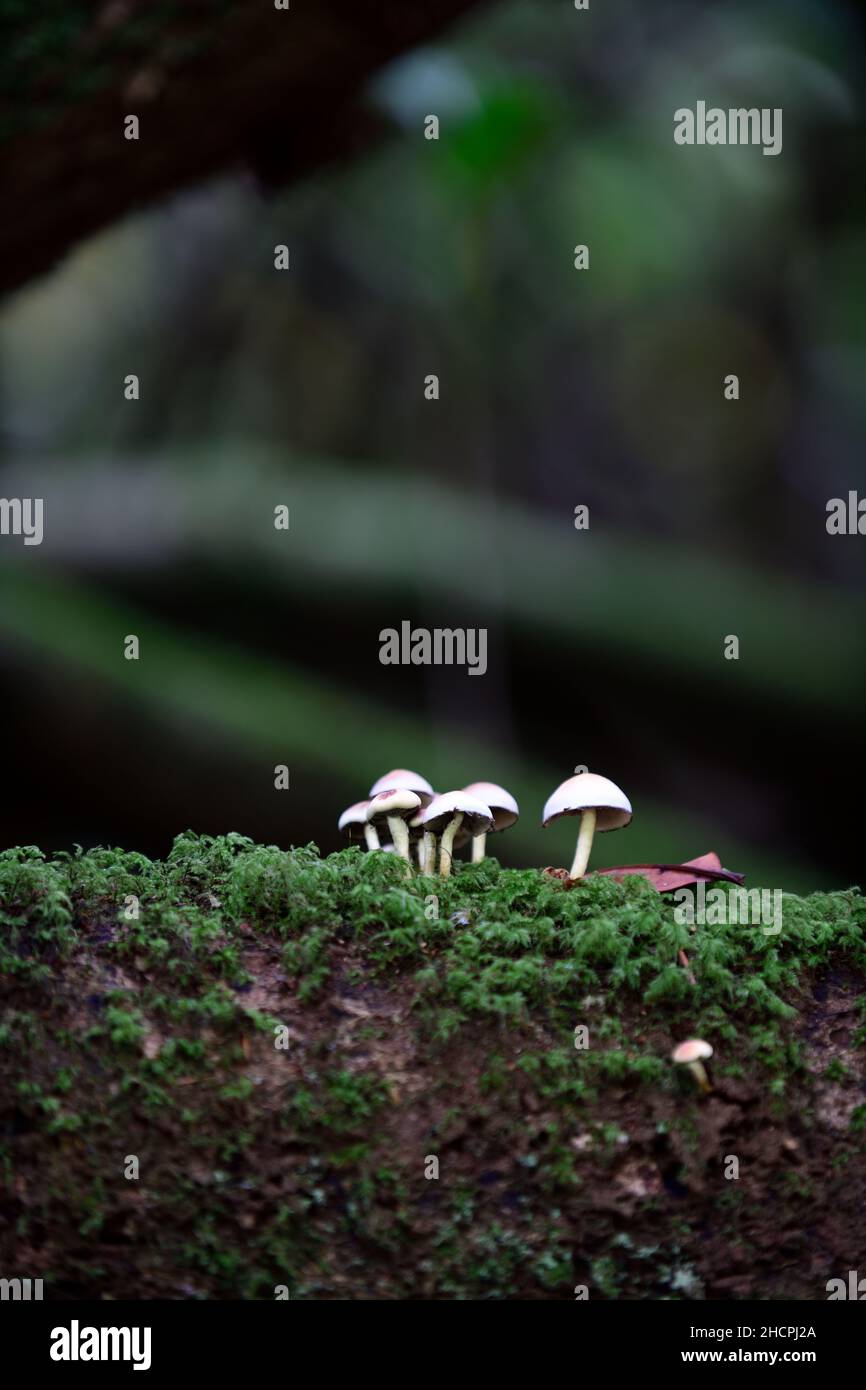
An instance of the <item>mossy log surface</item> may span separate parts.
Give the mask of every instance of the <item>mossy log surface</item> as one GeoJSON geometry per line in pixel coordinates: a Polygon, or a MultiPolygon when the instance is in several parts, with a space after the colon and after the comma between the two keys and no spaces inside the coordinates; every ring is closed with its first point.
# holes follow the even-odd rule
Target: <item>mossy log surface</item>
{"type": "Polygon", "coordinates": [[[678,924],[673,905],[644,882],[591,878],[571,889],[535,870],[503,870],[495,860],[457,865],[451,879],[405,879],[394,856],[350,849],[322,858],[313,846],[286,851],[231,834],[217,839],[184,833],[163,863],[113,848],[47,858],[32,848],[0,854],[0,1265],[45,1279],[45,1298],[272,1299],[281,1285],[293,1299],[570,1298],[581,1284],[592,1298],[826,1298],[826,1280],[864,1265],[862,1213],[866,1202],[865,901],[856,891],[784,898],[782,932],[770,936],[759,926],[678,924]],[[713,1043],[710,1096],[668,1062],[673,1044],[695,1034],[713,1043]],[[686,949],[694,984],[678,959],[686,949]]]}
{"type": "Polygon", "coordinates": [[[431,0],[423,5],[394,0],[359,6],[354,0],[317,0],[278,11],[270,0],[77,0],[47,0],[38,6],[19,0],[0,0],[0,199],[6,212],[0,232],[0,293],[48,270],[74,243],[134,210],[185,186],[234,168],[253,170],[264,187],[285,184],[332,160],[349,158],[381,136],[383,127],[359,95],[367,78],[391,58],[431,38],[474,4],[472,0],[431,0]],[[141,135],[136,142],[124,138],[124,117],[138,115],[141,135]]]}

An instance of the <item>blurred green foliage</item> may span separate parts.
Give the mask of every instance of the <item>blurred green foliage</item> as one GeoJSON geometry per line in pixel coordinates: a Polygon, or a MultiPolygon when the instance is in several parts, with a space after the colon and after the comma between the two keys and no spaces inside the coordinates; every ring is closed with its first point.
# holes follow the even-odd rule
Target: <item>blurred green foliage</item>
{"type": "MultiPolygon", "coordinates": [[[[525,815],[502,849],[540,863],[567,857],[564,831],[541,836],[531,822],[550,789],[582,759],[588,729],[603,754],[630,728],[638,814],[628,840],[600,838],[597,862],[685,857],[712,848],[752,877],[802,888],[827,877],[831,849],[815,842],[814,815],[783,821],[804,764],[822,761],[836,799],[863,709],[863,578],[854,543],[827,541],[824,500],[864,481],[863,205],[842,174],[863,140],[855,104],[859,56],[850,19],[839,5],[673,5],[668,24],[635,1],[587,14],[520,1],[488,8],[441,45],[413,53],[371,83],[369,103],[392,122],[391,136],[351,166],[325,170],[266,202],[245,176],[229,176],[110,230],[7,304],[0,320],[0,424],[6,445],[3,493],[46,496],[47,537],[38,555],[3,544],[1,629],[19,681],[59,674],[55,739],[63,739],[63,671],[123,698],[111,715],[151,740],[155,729],[220,750],[292,760],[293,786],[361,796],[375,773],[402,761],[444,785],[488,774],[514,787],[525,815]],[[428,622],[490,624],[503,634],[497,679],[477,683],[505,713],[489,731],[463,718],[465,676],[439,712],[378,685],[376,632],[414,612],[428,622]],[[785,157],[767,160],[756,150],[676,148],[671,137],[672,109],[697,99],[753,104],[756,94],[785,111],[785,157]],[[545,696],[535,723],[506,738],[511,692],[531,687],[539,665],[545,696]],[[321,630],[320,653],[282,636],[306,611],[321,630]],[[364,623],[367,656],[334,673],[333,657],[364,623]],[[735,363],[745,384],[734,414],[721,396],[720,381],[735,363]],[[549,675],[565,666],[588,690],[578,708],[549,675]],[[128,664],[118,657],[122,633],[138,633],[148,659],[128,664]],[[177,586],[175,618],[148,597],[149,587],[177,586]],[[274,276],[273,245],[291,244],[292,273],[274,276]],[[269,525],[275,502],[292,507],[290,534],[269,525]],[[574,244],[591,246],[591,272],[574,272],[574,244]],[[574,533],[575,503],[591,506],[591,530],[574,533]],[[721,660],[728,632],[740,636],[741,661],[721,660]],[[423,379],[440,374],[441,401],[424,402],[423,379]],[[628,673],[612,687],[592,681],[596,667],[628,673]],[[123,400],[123,378],[140,374],[141,400],[123,400]],[[427,113],[440,114],[441,140],[422,139],[427,113]],[[750,737],[778,716],[778,743],[750,737]],[[708,691],[732,716],[704,718],[708,691]],[[700,773],[709,766],[728,783],[724,797],[700,773]],[[640,745],[665,750],[664,775],[640,745]]],[[[70,43],[87,7],[50,5],[33,51],[17,55],[13,87],[70,43]]],[[[121,43],[146,44],[163,6],[139,15],[121,43]]],[[[309,811],[293,797],[291,835],[306,839],[309,811]]],[[[73,773],[56,794],[74,821],[78,794],[73,773]]],[[[233,824],[230,786],[220,811],[233,824]]]]}

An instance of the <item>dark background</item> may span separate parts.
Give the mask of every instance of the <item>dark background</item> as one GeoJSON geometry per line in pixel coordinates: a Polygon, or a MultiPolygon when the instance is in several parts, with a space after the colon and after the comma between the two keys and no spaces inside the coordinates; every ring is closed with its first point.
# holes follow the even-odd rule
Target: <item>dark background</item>
{"type": "Polygon", "coordinates": [[[614,778],[631,797],[636,815],[627,835],[599,839],[594,862],[678,861],[713,848],[754,883],[800,889],[863,881],[858,791],[864,772],[863,537],[826,534],[826,501],[865,488],[866,215],[863,184],[863,32],[858,10],[837,3],[635,3],[575,10],[565,3],[377,7],[375,18],[338,4],[282,15],[244,4],[48,6],[42,17],[3,3],[2,258],[7,294],[0,313],[0,495],[45,497],[44,545],[0,537],[0,661],[5,721],[0,842],[56,848],[112,842],[162,855],[181,828],[337,848],[336,815],[392,765],[415,767],[441,789],[482,778],[505,782],[521,802],[521,824],[489,847],[511,864],[570,863],[569,829],[537,830],[544,797],[580,763],[614,778]],[[701,99],[719,106],[783,107],[784,152],[673,145],[673,111],[701,99]],[[426,627],[487,627],[488,673],[381,666],[379,632],[406,619],[426,627]],[[120,138],[126,111],[141,111],[141,141],[120,138]],[[291,531],[273,530],[273,506],[291,507],[291,531]],[[291,271],[273,270],[275,244],[290,246],[291,271]],[[123,660],[125,634],[141,637],[141,660],[123,660]],[[573,270],[575,244],[590,245],[590,271],[573,270]],[[273,790],[276,763],[290,766],[291,790],[273,790]],[[440,375],[441,400],[424,401],[426,374],[440,375]],[[123,379],[140,375],[141,400],[124,401],[123,379]],[[722,398],[727,373],[740,375],[740,401],[722,398]],[[427,113],[440,116],[440,141],[422,138],[427,113]],[[590,530],[574,531],[574,506],[590,506],[590,530]],[[740,636],[740,661],[723,659],[726,635],[740,636]]]}

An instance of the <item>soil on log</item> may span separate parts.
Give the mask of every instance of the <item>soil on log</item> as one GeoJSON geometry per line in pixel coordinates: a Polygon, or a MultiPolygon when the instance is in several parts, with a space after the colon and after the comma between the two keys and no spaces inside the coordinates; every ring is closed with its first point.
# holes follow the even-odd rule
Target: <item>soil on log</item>
{"type": "Polygon", "coordinates": [[[285,852],[233,835],[215,838],[181,835],[165,863],[115,849],[46,860],[32,849],[0,854],[0,1156],[0,1260],[5,1269],[40,1271],[49,1299],[247,1298],[386,1299],[574,1299],[576,1289],[595,1299],[825,1299],[827,1280],[864,1266],[866,1075],[864,1001],[866,904],[856,891],[785,898],[781,933],[746,924],[679,925],[672,904],[637,876],[621,884],[602,876],[567,890],[539,871],[501,869],[495,860],[459,866],[450,880],[406,878],[395,856],[350,849],[323,859],[313,847],[285,852]],[[693,1035],[713,1044],[709,1095],[669,1061],[673,1045],[693,1035]],[[687,942],[690,976],[677,961],[687,942]]]}

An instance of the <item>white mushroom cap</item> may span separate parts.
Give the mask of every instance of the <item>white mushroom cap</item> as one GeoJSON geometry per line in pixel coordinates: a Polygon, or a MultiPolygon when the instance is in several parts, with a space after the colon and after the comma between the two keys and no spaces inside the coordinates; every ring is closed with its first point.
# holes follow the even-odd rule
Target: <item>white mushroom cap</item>
{"type": "Polygon", "coordinates": [[[341,815],[338,821],[338,829],[346,833],[350,839],[360,837],[366,822],[366,814],[370,803],[369,800],[363,800],[347,808],[341,815]]]}
{"type": "Polygon", "coordinates": [[[493,823],[493,818],[490,808],[480,799],[464,791],[458,790],[435,796],[433,800],[423,813],[421,819],[422,828],[438,833],[444,829],[457,813],[462,813],[463,819],[460,829],[465,829],[471,837],[490,830],[493,823]]]}
{"type": "Polygon", "coordinates": [[[595,810],[597,814],[596,831],[608,831],[623,827],[632,820],[632,809],[629,800],[615,783],[597,774],[583,773],[570,778],[560,785],[548,799],[544,807],[542,825],[546,826],[560,817],[579,814],[587,810],[595,810]]]}
{"type": "Polygon", "coordinates": [[[703,1061],[713,1056],[713,1049],[711,1045],[701,1039],[691,1039],[677,1045],[671,1054],[672,1059],[675,1063],[686,1064],[696,1061],[703,1061]]]}
{"type": "Polygon", "coordinates": [[[490,808],[493,818],[492,832],[502,831],[514,825],[520,816],[517,802],[509,792],[497,784],[481,781],[467,785],[463,790],[479,799],[490,808]]]}
{"type": "Polygon", "coordinates": [[[395,769],[380,777],[371,787],[369,795],[373,798],[383,792],[401,789],[408,789],[415,792],[419,796],[422,807],[428,805],[435,795],[432,787],[428,781],[417,773],[407,769],[395,769]]]}
{"type": "Polygon", "coordinates": [[[371,799],[367,809],[366,820],[372,824],[382,824],[390,817],[398,816],[407,822],[421,806],[420,797],[406,788],[398,788],[382,792],[371,799]]]}

